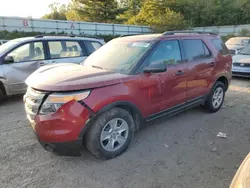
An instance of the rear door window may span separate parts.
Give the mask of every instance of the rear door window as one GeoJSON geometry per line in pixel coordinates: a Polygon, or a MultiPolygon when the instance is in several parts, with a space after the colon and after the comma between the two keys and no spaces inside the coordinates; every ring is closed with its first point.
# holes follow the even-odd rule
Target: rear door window
{"type": "Polygon", "coordinates": [[[32,42],[20,46],[15,49],[8,54],[6,55],[13,57],[15,63],[23,62],[32,61],[44,60],[45,58],[44,50],[43,47],[43,43],[41,42],[32,42]]]}
{"type": "Polygon", "coordinates": [[[213,44],[218,51],[223,55],[228,55],[229,53],[229,51],[224,43],[221,39],[211,39],[212,44],[213,44]]]}
{"type": "Polygon", "coordinates": [[[52,59],[60,58],[60,54],[63,50],[62,43],[59,41],[49,41],[48,43],[50,55],[52,59]]]}
{"type": "Polygon", "coordinates": [[[190,61],[200,60],[203,59],[211,57],[211,53],[207,47],[202,40],[198,39],[185,39],[183,40],[182,41],[184,50],[185,58],[186,59],[190,61]]]}
{"type": "Polygon", "coordinates": [[[72,58],[75,57],[81,57],[86,56],[86,52],[82,49],[78,41],[49,41],[48,44],[51,57],[51,59],[72,58]]]}
{"type": "Polygon", "coordinates": [[[101,43],[94,41],[86,41],[84,42],[86,46],[86,47],[90,54],[91,53],[92,53],[101,47],[103,45],[101,43]]]}

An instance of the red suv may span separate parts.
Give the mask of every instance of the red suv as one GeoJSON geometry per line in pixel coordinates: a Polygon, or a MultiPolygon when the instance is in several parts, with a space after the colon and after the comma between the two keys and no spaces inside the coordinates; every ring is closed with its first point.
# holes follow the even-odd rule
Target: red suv
{"type": "Polygon", "coordinates": [[[225,45],[218,36],[212,33],[200,33],[167,32],[160,34],[121,37],[113,40],[102,47],[87,58],[83,65],[69,64],[58,64],[42,67],[31,75],[26,81],[28,89],[24,98],[26,112],[39,141],[47,150],[65,154],[74,151],[78,151],[84,142],[88,148],[96,157],[107,159],[117,156],[127,149],[133,137],[135,131],[139,130],[145,123],[164,116],[169,116],[198,105],[204,105],[211,113],[219,110],[223,104],[225,93],[230,85],[232,59],[225,45]]]}

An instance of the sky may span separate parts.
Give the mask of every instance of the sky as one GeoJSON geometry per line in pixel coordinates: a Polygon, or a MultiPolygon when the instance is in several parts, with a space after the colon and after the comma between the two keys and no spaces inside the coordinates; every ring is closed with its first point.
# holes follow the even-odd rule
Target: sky
{"type": "Polygon", "coordinates": [[[61,4],[68,4],[70,0],[0,0],[0,16],[12,16],[25,17],[40,18],[45,14],[49,12],[48,4],[49,5],[53,3],[53,2],[57,2],[61,4]]]}

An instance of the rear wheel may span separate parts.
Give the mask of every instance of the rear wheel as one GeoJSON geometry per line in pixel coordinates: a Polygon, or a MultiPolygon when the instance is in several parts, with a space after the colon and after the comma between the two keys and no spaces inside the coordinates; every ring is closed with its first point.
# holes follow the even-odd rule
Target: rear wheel
{"type": "Polygon", "coordinates": [[[87,147],[92,153],[94,155],[99,158],[106,159],[110,159],[115,157],[123,153],[128,147],[133,137],[134,133],[134,121],[130,113],[123,109],[119,108],[113,108],[108,111],[100,115],[92,125],[86,134],[85,138],[85,142],[87,147]]]}
{"type": "Polygon", "coordinates": [[[209,95],[205,104],[206,109],[207,109],[211,112],[213,113],[218,111],[221,107],[224,101],[225,93],[225,86],[222,82],[218,81],[217,81],[214,86],[210,94],[209,95]]]}

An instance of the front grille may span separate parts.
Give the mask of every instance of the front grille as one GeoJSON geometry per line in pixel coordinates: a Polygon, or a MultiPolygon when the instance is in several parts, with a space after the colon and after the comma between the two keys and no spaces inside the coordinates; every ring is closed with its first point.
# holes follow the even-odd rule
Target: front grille
{"type": "Polygon", "coordinates": [[[232,66],[243,67],[250,67],[250,63],[240,63],[236,62],[232,64],[234,65],[232,66]]]}
{"type": "Polygon", "coordinates": [[[33,89],[29,87],[28,88],[26,94],[24,96],[25,105],[25,109],[27,114],[28,119],[31,121],[33,121],[35,117],[36,114],[37,116],[38,111],[43,99],[46,94],[45,92],[41,92],[33,89]]]}

